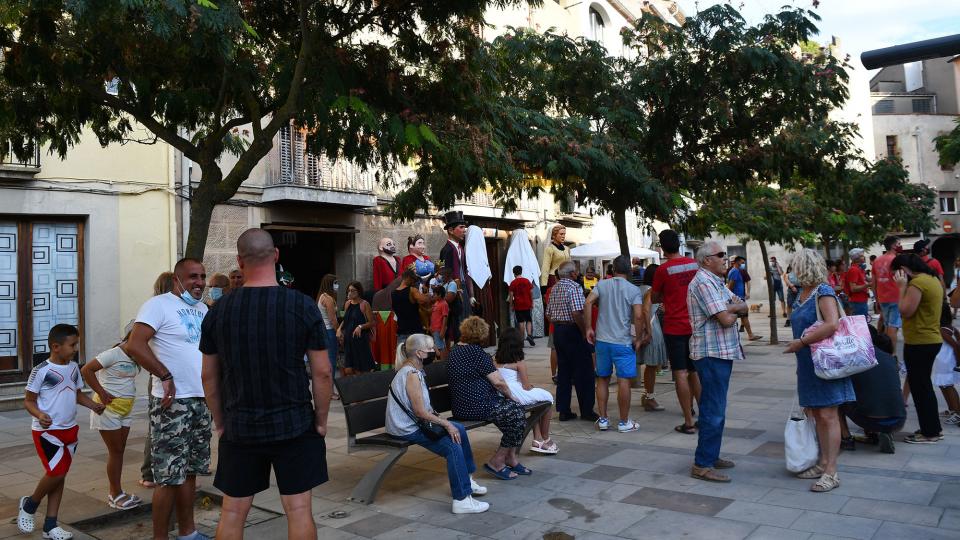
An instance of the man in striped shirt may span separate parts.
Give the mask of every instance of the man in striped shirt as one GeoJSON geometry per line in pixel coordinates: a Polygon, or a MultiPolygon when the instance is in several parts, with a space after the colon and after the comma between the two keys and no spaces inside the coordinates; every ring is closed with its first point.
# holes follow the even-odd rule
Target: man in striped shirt
{"type": "Polygon", "coordinates": [[[692,330],[690,345],[691,358],[695,363],[702,387],[701,393],[698,442],[691,474],[694,478],[717,482],[729,482],[730,478],[715,469],[733,468],[734,462],[720,458],[720,450],[724,426],[727,395],[733,362],[744,358],[736,323],[739,316],[748,312],[748,307],[744,300],[735,295],[725,286],[724,273],[726,264],[724,247],[716,241],[707,241],[696,254],[700,268],[689,285],[687,302],[692,330]]]}
{"type": "Polygon", "coordinates": [[[558,360],[556,404],[560,421],[568,421],[578,417],[570,408],[573,387],[576,388],[581,419],[593,422],[600,418],[593,409],[595,402],[594,370],[590,346],[585,337],[590,321],[585,319],[583,315],[585,300],[582,288],[574,281],[577,272],[574,264],[568,261],[561,264],[557,270],[560,280],[552,287],[545,315],[554,326],[554,347],[557,352],[558,360]]]}

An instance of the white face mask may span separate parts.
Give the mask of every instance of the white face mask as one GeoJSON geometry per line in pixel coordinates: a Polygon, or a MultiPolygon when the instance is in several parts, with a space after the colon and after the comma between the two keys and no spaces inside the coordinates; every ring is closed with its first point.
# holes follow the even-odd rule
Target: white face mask
{"type": "Polygon", "coordinates": [[[333,291],[335,291],[335,292],[339,290],[339,285],[338,283],[334,283],[332,286],[333,291]]]}

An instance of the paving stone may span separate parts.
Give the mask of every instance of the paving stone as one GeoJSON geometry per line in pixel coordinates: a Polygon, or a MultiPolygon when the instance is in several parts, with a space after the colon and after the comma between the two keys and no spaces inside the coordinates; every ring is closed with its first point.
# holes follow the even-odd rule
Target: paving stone
{"type": "Polygon", "coordinates": [[[740,540],[746,538],[758,527],[754,524],[664,510],[656,510],[633,526],[619,532],[619,536],[637,540],[664,539],[679,539],[686,540],[702,538],[708,538],[712,540],[740,540]]]}
{"type": "Polygon", "coordinates": [[[908,462],[903,470],[938,474],[956,477],[960,477],[960,467],[958,467],[956,458],[940,456],[914,455],[908,462]]]}
{"type": "Polygon", "coordinates": [[[763,502],[767,504],[823,512],[836,512],[849,501],[849,497],[830,493],[817,493],[774,488],[764,496],[763,502]]]}
{"type": "Polygon", "coordinates": [[[746,540],[806,540],[812,537],[810,533],[768,526],[759,526],[746,540]]]}
{"type": "Polygon", "coordinates": [[[897,523],[886,521],[882,525],[873,537],[874,540],[893,540],[912,539],[917,540],[921,539],[928,540],[956,540],[958,534],[954,531],[944,529],[897,523]]]}
{"type": "Polygon", "coordinates": [[[941,528],[957,530],[960,530],[960,511],[953,509],[945,509],[938,526],[941,528]]]}
{"type": "Polygon", "coordinates": [[[525,520],[506,514],[493,511],[488,511],[480,514],[467,514],[459,515],[448,513],[444,518],[430,521],[431,524],[444,528],[452,529],[483,536],[489,536],[507,527],[519,524],[525,520]]]}
{"type": "Polygon", "coordinates": [[[538,488],[552,492],[553,496],[564,496],[572,493],[584,497],[588,497],[605,500],[619,501],[637,491],[634,486],[587,479],[580,477],[557,476],[537,485],[538,488]]]}
{"type": "Polygon", "coordinates": [[[653,509],[615,502],[610,502],[573,495],[567,495],[563,497],[553,497],[516,508],[506,510],[507,513],[524,519],[531,519],[556,524],[560,526],[608,534],[616,534],[637,522],[653,511],[653,509]]]}
{"type": "Polygon", "coordinates": [[[859,474],[852,474],[840,473],[841,484],[840,493],[847,495],[871,499],[926,505],[930,503],[940,484],[936,482],[924,481],[859,474]]]}
{"type": "Polygon", "coordinates": [[[733,393],[738,396],[762,397],[783,398],[792,398],[795,393],[795,389],[782,389],[755,387],[747,387],[733,393]]]}
{"type": "Polygon", "coordinates": [[[604,534],[565,527],[561,527],[551,523],[544,523],[532,520],[524,520],[514,525],[509,526],[490,536],[495,539],[502,540],[543,540],[548,533],[563,533],[569,535],[577,540],[617,540],[623,538],[618,536],[612,536],[604,534]]]}
{"type": "Polygon", "coordinates": [[[724,438],[731,437],[753,439],[763,434],[764,430],[753,429],[725,427],[723,434],[724,438]]]}
{"type": "Polygon", "coordinates": [[[339,529],[349,533],[371,538],[400,526],[411,522],[405,519],[393,516],[386,520],[382,515],[377,515],[361,519],[348,524],[339,529]]]}
{"type": "Polygon", "coordinates": [[[852,516],[848,516],[807,510],[791,525],[792,529],[804,531],[865,540],[870,539],[879,528],[882,522],[878,520],[852,516]]]}
{"type": "Polygon", "coordinates": [[[635,450],[631,449],[618,452],[597,462],[597,464],[619,466],[663,473],[673,473],[688,472],[692,464],[692,456],[686,456],[662,453],[643,450],[635,450]]]}
{"type": "Polygon", "coordinates": [[[933,506],[956,509],[960,509],[960,482],[943,482],[939,487],[933,499],[930,504],[933,506]]]}
{"type": "Polygon", "coordinates": [[[395,527],[375,537],[378,540],[409,540],[412,538],[428,538],[431,540],[463,540],[478,539],[483,537],[470,534],[466,534],[460,531],[438,527],[430,524],[417,522],[411,522],[395,527]]]}
{"type": "Polygon", "coordinates": [[[715,515],[717,517],[746,522],[787,528],[804,512],[801,510],[758,503],[739,501],[735,501],[715,515]]]}
{"type": "Polygon", "coordinates": [[[721,484],[698,481],[693,485],[681,490],[693,493],[728,498],[741,501],[756,502],[761,501],[766,494],[772,489],[767,486],[760,486],[739,481],[735,477],[732,482],[721,484]]]}
{"type": "Polygon", "coordinates": [[[580,478],[583,478],[608,482],[613,482],[630,473],[633,472],[633,469],[622,467],[603,465],[599,465],[579,475],[580,478]]]}
{"type": "Polygon", "coordinates": [[[735,501],[731,499],[646,487],[638,490],[631,495],[621,500],[621,502],[654,508],[708,516],[714,516],[735,501]]]}
{"type": "Polygon", "coordinates": [[[941,508],[902,503],[858,498],[852,498],[840,509],[839,514],[871,518],[880,520],[935,527],[939,524],[943,512],[941,508]]]}
{"type": "Polygon", "coordinates": [[[762,444],[750,452],[749,455],[754,456],[777,458],[783,458],[785,454],[783,442],[768,441],[762,444]]]}

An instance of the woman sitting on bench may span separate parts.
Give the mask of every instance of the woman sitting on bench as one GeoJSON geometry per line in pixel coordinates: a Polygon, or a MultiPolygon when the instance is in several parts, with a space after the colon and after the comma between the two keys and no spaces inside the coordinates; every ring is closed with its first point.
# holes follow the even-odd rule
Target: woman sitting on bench
{"type": "Polygon", "coordinates": [[[404,358],[391,384],[387,405],[385,426],[387,433],[422,446],[446,459],[448,476],[453,498],[451,511],[456,514],[479,513],[487,511],[490,504],[475,500],[472,495],[484,495],[488,489],[477,484],[471,477],[476,468],[467,434],[463,426],[458,423],[445,420],[433,411],[423,371],[424,360],[436,355],[433,338],[424,334],[412,334],[398,348],[398,357],[404,358]],[[421,429],[414,417],[419,420],[441,425],[448,432],[441,439],[433,440],[421,429]]]}
{"type": "Polygon", "coordinates": [[[497,369],[490,355],[480,346],[488,340],[489,325],[478,316],[470,316],[460,324],[461,342],[450,351],[447,366],[453,417],[460,420],[488,421],[494,423],[502,434],[500,447],[484,466],[485,471],[502,480],[513,480],[519,475],[529,475],[533,472],[519,463],[517,456],[524,439],[526,424],[526,414],[524,409],[513,395],[509,386],[497,369]]]}

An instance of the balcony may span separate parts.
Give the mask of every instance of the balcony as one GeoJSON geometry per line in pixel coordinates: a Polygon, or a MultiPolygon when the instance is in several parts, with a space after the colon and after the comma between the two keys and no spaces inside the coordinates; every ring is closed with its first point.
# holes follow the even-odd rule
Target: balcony
{"type": "Polygon", "coordinates": [[[463,211],[465,215],[490,218],[503,219],[514,221],[535,221],[541,208],[541,198],[530,198],[524,194],[517,203],[516,210],[505,214],[502,207],[496,200],[493,194],[485,191],[478,191],[467,197],[459,199],[455,204],[454,208],[463,211]]]}
{"type": "Polygon", "coordinates": [[[375,190],[376,180],[375,173],[345,160],[333,160],[307,153],[305,145],[305,133],[294,128],[282,128],[275,139],[274,148],[270,154],[266,182],[262,198],[263,202],[298,202],[327,204],[348,207],[374,207],[378,204],[375,190]]]}
{"type": "Polygon", "coordinates": [[[26,160],[21,161],[15,156],[12,150],[12,144],[8,141],[0,141],[0,178],[5,179],[32,179],[36,174],[40,172],[40,149],[38,145],[34,148],[33,154],[29,156],[26,160]]]}

